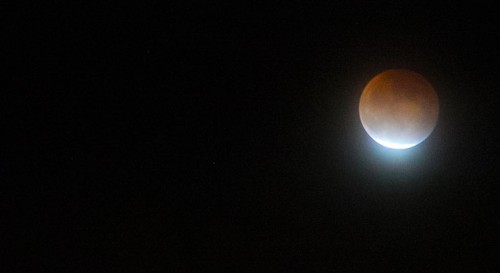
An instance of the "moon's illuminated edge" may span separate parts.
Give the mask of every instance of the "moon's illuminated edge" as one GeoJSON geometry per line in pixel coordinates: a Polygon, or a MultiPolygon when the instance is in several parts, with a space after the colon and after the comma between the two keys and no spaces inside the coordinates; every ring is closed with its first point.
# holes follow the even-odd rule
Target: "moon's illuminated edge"
{"type": "Polygon", "coordinates": [[[407,144],[402,144],[388,141],[376,138],[376,137],[371,136],[376,142],[388,148],[395,149],[407,149],[415,146],[419,144],[421,142],[417,143],[407,144]]]}
{"type": "Polygon", "coordinates": [[[403,149],[407,149],[415,146],[419,144],[429,136],[431,132],[430,132],[418,141],[414,143],[399,143],[395,141],[388,140],[377,137],[375,133],[361,120],[363,126],[365,130],[371,138],[381,145],[388,148],[401,150],[403,149]]]}

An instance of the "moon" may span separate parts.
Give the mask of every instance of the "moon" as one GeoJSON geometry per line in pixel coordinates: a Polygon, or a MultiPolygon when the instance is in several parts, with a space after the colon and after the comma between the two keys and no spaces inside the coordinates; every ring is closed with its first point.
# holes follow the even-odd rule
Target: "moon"
{"type": "Polygon", "coordinates": [[[438,119],[439,105],[438,97],[432,85],[421,75],[413,71],[402,69],[390,69],[382,72],[371,79],[365,87],[362,93],[359,104],[359,112],[362,125],[370,137],[378,143],[386,147],[394,149],[406,149],[417,145],[423,141],[431,134],[435,127],[438,119]]]}

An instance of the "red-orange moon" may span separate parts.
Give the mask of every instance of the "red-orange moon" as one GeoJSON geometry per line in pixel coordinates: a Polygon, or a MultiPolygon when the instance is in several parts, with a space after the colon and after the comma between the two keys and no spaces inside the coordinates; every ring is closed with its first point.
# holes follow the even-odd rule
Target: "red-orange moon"
{"type": "Polygon", "coordinates": [[[362,124],[364,128],[370,137],[380,144],[386,147],[396,149],[405,149],[417,145],[423,141],[431,134],[435,127],[438,119],[439,105],[437,94],[432,86],[424,77],[419,74],[409,70],[397,69],[393,69],[382,72],[369,81],[364,89],[360,99],[359,108],[359,112],[362,124]]]}

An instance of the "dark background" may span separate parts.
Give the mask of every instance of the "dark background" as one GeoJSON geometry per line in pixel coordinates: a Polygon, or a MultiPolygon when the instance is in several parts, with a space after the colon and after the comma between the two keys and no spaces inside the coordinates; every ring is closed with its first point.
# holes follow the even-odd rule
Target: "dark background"
{"type": "Polygon", "coordinates": [[[179,4],[157,1],[132,6],[125,2],[92,4],[43,2],[5,7],[10,16],[1,19],[6,49],[2,53],[6,77],[0,104],[0,117],[3,129],[0,156],[2,214],[2,256],[12,272],[210,272],[478,272],[500,272],[500,253],[498,107],[500,100],[498,82],[499,46],[498,15],[492,6],[425,3],[376,3],[322,4],[294,1],[271,4],[190,2],[179,4]],[[377,145],[364,131],[358,116],[358,101],[365,84],[376,74],[389,68],[406,68],[424,75],[436,88],[440,101],[440,117],[434,133],[420,145],[400,152],[377,145]]]}

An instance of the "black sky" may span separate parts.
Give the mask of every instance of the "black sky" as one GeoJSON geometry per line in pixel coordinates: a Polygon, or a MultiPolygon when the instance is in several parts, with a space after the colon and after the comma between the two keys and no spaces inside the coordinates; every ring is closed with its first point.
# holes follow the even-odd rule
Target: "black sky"
{"type": "Polygon", "coordinates": [[[273,4],[188,2],[176,4],[153,1],[135,6],[127,3],[46,3],[42,2],[8,7],[10,17],[4,18],[6,79],[1,101],[0,116],[4,126],[1,157],[3,227],[2,255],[15,272],[240,272],[499,272],[500,253],[498,108],[499,22],[493,6],[450,3],[382,3],[316,4],[294,1],[273,4]],[[389,150],[376,144],[362,129],[357,108],[363,86],[375,75],[391,67],[418,71],[434,85],[440,100],[440,116],[434,133],[422,144],[404,151],[389,150]]]}

